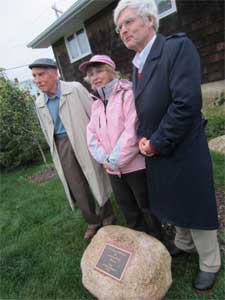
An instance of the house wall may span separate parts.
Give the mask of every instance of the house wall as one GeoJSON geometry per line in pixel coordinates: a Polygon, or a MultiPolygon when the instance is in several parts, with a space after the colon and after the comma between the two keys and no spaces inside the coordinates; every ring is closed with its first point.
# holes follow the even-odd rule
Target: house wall
{"type": "MultiPolygon", "coordinates": [[[[218,0],[210,1],[188,0],[176,0],[177,12],[161,19],[159,32],[164,34],[169,35],[175,32],[186,32],[188,36],[192,39],[198,50],[201,57],[203,76],[203,83],[205,83],[224,79],[224,50],[225,46],[224,37],[224,1],[218,0]]],[[[115,60],[118,70],[125,76],[130,78],[132,66],[131,62],[134,52],[126,49],[115,32],[112,15],[112,12],[116,5],[116,1],[99,13],[88,20],[85,25],[93,55],[94,54],[108,54],[115,60]]],[[[87,57],[72,64],[70,63],[64,40],[62,39],[53,44],[53,50],[57,59],[60,63],[64,79],[69,81],[74,80],[82,81],[83,76],[78,69],[79,64],[88,59],[87,57]]]]}
{"type": "Polygon", "coordinates": [[[177,14],[173,14],[163,19],[161,23],[160,30],[163,34],[167,35],[177,31],[181,31],[186,33],[196,46],[201,57],[203,75],[202,79],[203,83],[215,81],[224,79],[224,51],[225,47],[224,36],[224,1],[218,0],[209,1],[189,0],[177,0],[177,14]]]}

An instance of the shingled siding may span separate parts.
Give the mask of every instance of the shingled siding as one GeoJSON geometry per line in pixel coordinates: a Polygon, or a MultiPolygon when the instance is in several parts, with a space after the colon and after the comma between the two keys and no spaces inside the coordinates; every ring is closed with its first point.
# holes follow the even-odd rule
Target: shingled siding
{"type": "Polygon", "coordinates": [[[203,83],[225,79],[224,70],[224,51],[225,47],[224,38],[224,1],[218,0],[202,1],[196,0],[190,0],[186,1],[182,0],[176,0],[177,8],[177,13],[171,15],[161,20],[160,30],[163,34],[167,35],[178,31],[186,33],[196,46],[201,57],[202,68],[203,72],[203,83]]]}
{"type": "MultiPolygon", "coordinates": [[[[186,1],[182,0],[177,0],[177,13],[172,14],[162,19],[160,23],[160,28],[159,32],[168,35],[177,32],[185,32],[192,40],[200,53],[203,71],[203,83],[220,80],[224,80],[224,50],[225,46],[224,39],[224,1],[219,0],[209,1],[190,0],[186,1]]],[[[116,4],[114,3],[90,19],[85,24],[85,25],[93,55],[97,53],[110,55],[115,61],[118,69],[125,76],[130,77],[132,67],[131,62],[134,52],[126,49],[115,32],[112,16],[112,12],[116,4]]],[[[78,69],[78,65],[89,58],[89,56],[72,64],[71,65],[63,38],[54,44],[53,48],[55,55],[60,63],[65,80],[75,80],[82,81],[83,76],[78,69]]]]}

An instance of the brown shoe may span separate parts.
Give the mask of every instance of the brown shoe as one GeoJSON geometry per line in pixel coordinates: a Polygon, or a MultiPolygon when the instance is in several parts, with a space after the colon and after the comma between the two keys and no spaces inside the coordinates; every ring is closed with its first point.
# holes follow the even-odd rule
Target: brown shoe
{"type": "Polygon", "coordinates": [[[90,228],[88,227],[85,232],[84,237],[85,240],[89,240],[92,239],[92,238],[96,233],[98,229],[99,228],[90,228]]]}

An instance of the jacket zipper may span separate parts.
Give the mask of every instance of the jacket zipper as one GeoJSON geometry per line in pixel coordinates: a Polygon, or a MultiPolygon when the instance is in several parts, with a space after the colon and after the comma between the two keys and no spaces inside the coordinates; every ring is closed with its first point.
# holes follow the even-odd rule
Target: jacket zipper
{"type": "Polygon", "coordinates": [[[108,101],[109,100],[105,99],[105,95],[104,88],[102,88],[103,95],[104,99],[103,97],[104,110],[106,122],[107,125],[107,117],[106,112],[106,108],[108,101]]]}

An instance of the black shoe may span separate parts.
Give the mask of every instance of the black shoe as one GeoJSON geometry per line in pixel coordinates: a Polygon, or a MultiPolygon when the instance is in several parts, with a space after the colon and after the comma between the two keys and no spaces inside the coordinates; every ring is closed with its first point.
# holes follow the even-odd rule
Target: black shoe
{"type": "Polygon", "coordinates": [[[172,246],[170,246],[168,250],[171,256],[172,257],[174,258],[184,254],[186,253],[185,251],[178,248],[174,245],[172,246]]]}
{"type": "Polygon", "coordinates": [[[199,272],[193,284],[193,289],[194,287],[195,292],[200,293],[202,293],[210,291],[213,287],[216,281],[219,271],[214,273],[210,272],[199,271],[199,272]]]}
{"type": "Polygon", "coordinates": [[[102,220],[102,226],[115,225],[116,223],[116,217],[115,219],[114,215],[110,215],[112,216],[106,217],[106,218],[102,220]]]}

